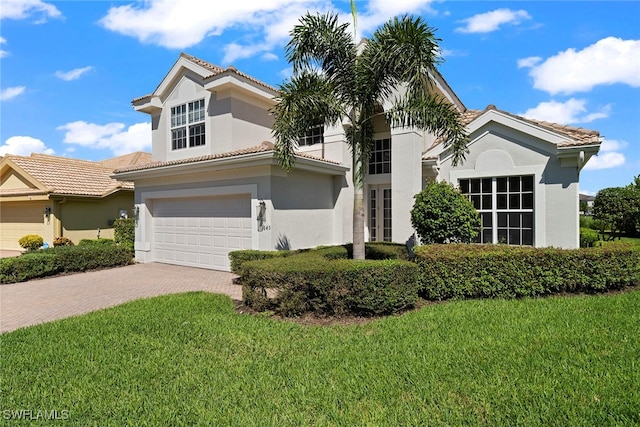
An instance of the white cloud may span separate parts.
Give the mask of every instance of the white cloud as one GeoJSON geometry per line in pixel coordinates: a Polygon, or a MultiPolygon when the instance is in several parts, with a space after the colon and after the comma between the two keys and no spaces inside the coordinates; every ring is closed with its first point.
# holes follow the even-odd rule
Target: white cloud
{"type": "Polygon", "coordinates": [[[109,123],[105,125],[100,125],[83,121],[75,121],[56,128],[66,132],[63,141],[64,143],[73,144],[96,149],[108,149],[116,155],[121,155],[130,153],[136,151],[149,151],[151,147],[151,125],[147,122],[134,124],[127,128],[125,124],[121,123],[109,123]]]}
{"type": "Polygon", "coordinates": [[[0,101],[6,101],[14,98],[18,96],[23,93],[26,89],[26,87],[24,86],[14,86],[16,87],[11,87],[4,89],[0,91],[0,101]]]}
{"type": "Polygon", "coordinates": [[[179,49],[193,46],[208,36],[219,35],[227,29],[234,26],[259,24],[262,30],[268,25],[278,26],[281,21],[280,14],[295,5],[313,6],[317,2],[306,0],[291,1],[287,0],[264,0],[221,2],[203,2],[199,0],[149,0],[138,6],[133,4],[111,7],[106,16],[99,21],[106,29],[134,37],[145,43],[153,43],[164,47],[179,49]],[[188,25],[181,25],[177,23],[188,23],[188,25]]]}
{"type": "Polygon", "coordinates": [[[517,62],[517,67],[520,68],[530,68],[534,66],[539,63],[542,59],[541,57],[533,56],[532,57],[522,58],[524,59],[519,59],[517,62]]]}
{"type": "Polygon", "coordinates": [[[623,153],[619,152],[627,146],[626,141],[609,140],[605,139],[601,145],[599,155],[591,157],[584,167],[585,170],[594,170],[607,169],[621,166],[625,163],[626,159],[623,153]]]}
{"type": "Polygon", "coordinates": [[[266,61],[273,61],[278,60],[278,56],[273,53],[269,52],[267,52],[263,54],[261,58],[266,61]]]}
{"type": "Polygon", "coordinates": [[[50,148],[46,147],[45,143],[38,139],[27,136],[14,136],[7,139],[4,144],[0,148],[0,156],[4,156],[8,154],[27,156],[33,153],[54,154],[54,150],[50,148]]]}
{"type": "Polygon", "coordinates": [[[534,79],[534,87],[552,94],[562,93],[566,94],[589,91],[597,85],[609,85],[619,83],[640,88],[640,40],[624,40],[613,37],[607,37],[579,51],[572,48],[551,57],[538,65],[534,63],[528,74],[534,79]]]}
{"type": "Polygon", "coordinates": [[[605,118],[609,116],[611,109],[611,105],[606,105],[595,112],[588,112],[586,106],[586,100],[572,98],[564,102],[559,102],[555,101],[543,102],[519,115],[532,119],[547,121],[562,124],[567,124],[588,123],[601,118],[605,118]]]}
{"type": "Polygon", "coordinates": [[[19,20],[28,18],[36,15],[39,18],[34,23],[41,23],[46,22],[47,18],[61,18],[62,16],[61,12],[52,4],[44,2],[40,0],[2,0],[2,6],[0,9],[0,19],[12,19],[19,20]]]}
{"type": "MultiPolygon", "coordinates": [[[[7,51],[0,49],[0,58],[8,57],[7,56],[11,53],[7,51]]],[[[2,37],[0,37],[0,45],[5,44],[7,43],[6,39],[5,39],[2,37]]]]}
{"type": "Polygon", "coordinates": [[[93,66],[85,66],[87,67],[77,68],[66,72],[60,71],[56,71],[55,76],[65,81],[70,81],[78,79],[84,74],[93,69],[93,66]]]}
{"type": "Polygon", "coordinates": [[[501,26],[506,24],[513,25],[518,25],[524,21],[532,18],[525,10],[515,10],[501,8],[490,12],[482,13],[460,21],[461,22],[466,24],[465,26],[456,28],[454,31],[464,33],[488,33],[498,30],[501,26]]]}
{"type": "MultiPolygon", "coordinates": [[[[249,0],[230,2],[203,2],[199,0],[150,0],[140,3],[112,7],[99,22],[107,29],[136,38],[141,42],[153,44],[172,49],[184,49],[199,43],[206,37],[220,35],[231,28],[243,28],[244,37],[223,47],[224,58],[221,65],[227,65],[234,61],[259,55],[265,60],[273,60],[270,51],[288,41],[291,29],[299,22],[299,18],[308,11],[312,13],[316,11],[326,12],[334,9],[330,0],[249,0]],[[186,21],[190,25],[176,25],[186,21]]],[[[434,0],[372,0],[363,8],[358,10],[358,23],[360,32],[367,32],[394,16],[405,13],[419,13],[431,11],[429,5],[434,0]]],[[[342,14],[339,18],[341,22],[352,23],[351,14],[342,14]]]]}

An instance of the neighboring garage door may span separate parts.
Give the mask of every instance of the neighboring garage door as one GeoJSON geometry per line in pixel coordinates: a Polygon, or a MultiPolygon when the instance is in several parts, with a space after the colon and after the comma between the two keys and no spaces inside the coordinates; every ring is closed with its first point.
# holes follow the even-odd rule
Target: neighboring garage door
{"type": "Polygon", "coordinates": [[[153,201],[153,240],[152,247],[155,261],[159,262],[212,269],[230,271],[228,253],[240,249],[251,249],[252,237],[250,196],[243,196],[204,198],[157,199],[153,201]]]}
{"type": "Polygon", "coordinates": [[[45,202],[4,202],[0,204],[0,249],[20,250],[22,249],[18,243],[19,238],[25,235],[30,234],[44,235],[44,217],[43,213],[45,202]]]}

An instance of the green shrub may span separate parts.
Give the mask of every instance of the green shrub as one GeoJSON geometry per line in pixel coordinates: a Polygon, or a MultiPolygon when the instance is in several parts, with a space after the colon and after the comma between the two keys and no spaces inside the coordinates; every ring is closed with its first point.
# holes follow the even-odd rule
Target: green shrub
{"type": "Polygon", "coordinates": [[[592,228],[593,220],[594,222],[593,217],[585,215],[580,215],[579,218],[579,223],[580,228],[592,228]]]}
{"type": "Polygon", "coordinates": [[[70,239],[61,236],[54,239],[53,244],[54,247],[63,246],[73,246],[74,244],[70,239]]]}
{"type": "Polygon", "coordinates": [[[18,257],[6,258],[0,259],[0,283],[3,284],[19,282],[30,280],[36,278],[44,277],[58,273],[56,266],[56,256],[50,253],[34,252],[29,252],[18,257]]]}
{"type": "Polygon", "coordinates": [[[85,271],[102,268],[129,265],[132,261],[131,251],[123,247],[111,246],[103,246],[79,245],[77,246],[60,246],[24,254],[20,257],[0,259],[0,283],[13,283],[60,273],[85,271]]]}
{"type": "Polygon", "coordinates": [[[584,228],[580,227],[580,247],[586,248],[588,247],[592,247],[600,240],[601,240],[599,235],[596,231],[589,228],[584,228]]]}
{"type": "Polygon", "coordinates": [[[119,218],[114,221],[114,239],[117,244],[126,248],[132,251],[134,250],[135,236],[135,218],[119,218]]]}
{"type": "Polygon", "coordinates": [[[248,250],[237,250],[229,253],[230,264],[230,268],[233,273],[243,277],[243,272],[242,268],[245,262],[256,260],[270,259],[278,257],[284,257],[288,256],[293,252],[285,251],[270,251],[248,250]]]}
{"type": "Polygon", "coordinates": [[[18,240],[20,246],[28,251],[33,251],[38,249],[42,247],[44,243],[43,237],[38,235],[33,234],[29,234],[22,237],[18,240]]]}
{"type": "Polygon", "coordinates": [[[82,239],[78,244],[78,246],[115,246],[115,241],[112,239],[105,239],[102,238],[98,239],[82,239]]]}
{"type": "Polygon", "coordinates": [[[544,248],[514,247],[503,245],[434,245],[416,247],[416,261],[420,268],[419,279],[421,296],[433,300],[472,298],[509,298],[546,295],[562,292],[597,292],[622,288],[640,284],[640,248],[620,246],[609,248],[594,248],[571,250],[544,248]]]}
{"type": "Polygon", "coordinates": [[[284,316],[294,316],[309,312],[324,315],[343,315],[347,314],[370,315],[394,313],[414,306],[418,299],[417,270],[416,265],[407,261],[393,260],[378,261],[370,260],[326,259],[324,254],[336,254],[340,250],[328,251],[326,247],[315,251],[297,254],[294,256],[273,258],[247,262],[242,268],[243,297],[245,304],[257,310],[272,310],[284,316]]]}
{"type": "Polygon", "coordinates": [[[411,212],[411,222],[423,244],[444,243],[468,243],[474,241],[478,235],[481,225],[480,216],[470,201],[449,183],[430,181],[422,191],[415,196],[415,202],[411,212]]]}

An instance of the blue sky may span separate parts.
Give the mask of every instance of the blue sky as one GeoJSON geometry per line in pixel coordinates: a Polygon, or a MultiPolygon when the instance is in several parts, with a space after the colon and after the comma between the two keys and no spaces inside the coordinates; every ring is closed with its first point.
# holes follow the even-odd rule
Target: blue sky
{"type": "MultiPolygon", "coordinates": [[[[238,69],[276,87],[291,73],[283,52],[291,28],[305,11],[336,11],[346,23],[350,21],[348,0],[247,0],[228,2],[198,0],[84,1],[3,0],[0,9],[0,155],[39,152],[91,160],[100,160],[138,150],[150,151],[150,126],[147,115],[133,111],[130,100],[151,93],[183,51],[223,67],[233,64],[238,69]]],[[[602,188],[628,185],[640,171],[640,1],[465,1],[371,0],[357,2],[359,33],[364,37],[393,16],[404,14],[421,15],[437,31],[445,61],[439,70],[467,107],[481,110],[491,103],[513,114],[598,130],[604,139],[599,156],[592,159],[581,173],[581,192],[593,194],[602,188]]]]}

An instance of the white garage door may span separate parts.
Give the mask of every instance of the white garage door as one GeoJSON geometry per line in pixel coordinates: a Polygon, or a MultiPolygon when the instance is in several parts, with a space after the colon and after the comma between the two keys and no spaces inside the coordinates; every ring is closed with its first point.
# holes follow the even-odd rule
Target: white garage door
{"type": "Polygon", "coordinates": [[[252,235],[250,203],[250,196],[226,196],[211,198],[199,198],[159,199],[153,201],[153,251],[155,261],[159,262],[212,269],[230,271],[228,255],[230,251],[241,249],[251,249],[252,235]]]}

